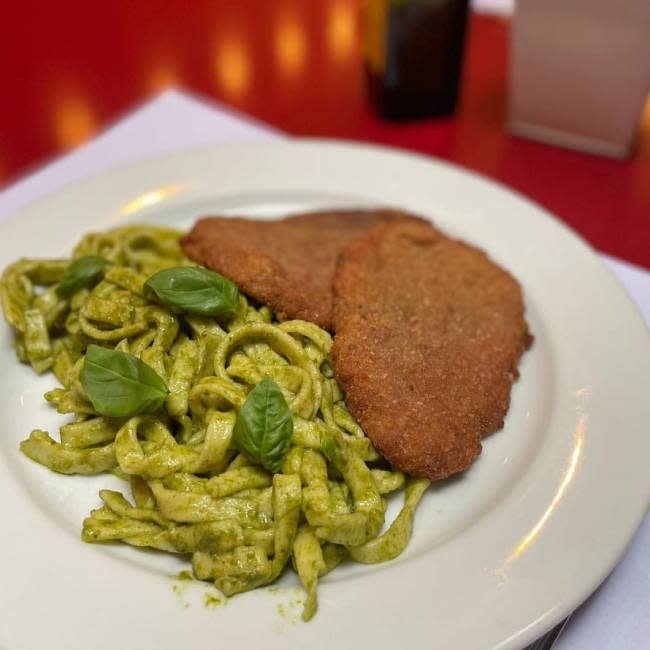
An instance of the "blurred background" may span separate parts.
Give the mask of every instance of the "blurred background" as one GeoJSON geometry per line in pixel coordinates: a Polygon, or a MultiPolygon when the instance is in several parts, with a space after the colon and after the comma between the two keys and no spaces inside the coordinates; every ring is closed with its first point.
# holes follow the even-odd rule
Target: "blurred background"
{"type": "MultiPolygon", "coordinates": [[[[514,25],[524,36],[530,24],[543,26],[544,16],[513,16],[513,1],[485,0],[473,3],[467,16],[464,48],[462,31],[454,37],[461,44],[456,63],[460,71],[459,94],[455,112],[443,108],[415,121],[387,119],[381,84],[390,81],[390,47],[402,47],[388,37],[409,39],[408,0],[168,0],[94,2],[69,0],[52,3],[26,0],[3,4],[0,28],[0,188],[55,156],[79,146],[144,101],[169,88],[178,88],[261,120],[293,135],[344,138],[386,144],[442,157],[500,181],[538,201],[574,227],[597,248],[650,268],[650,101],[635,108],[634,137],[614,159],[538,142],[547,131],[531,131],[534,141],[513,135],[525,135],[526,105],[523,101],[509,107],[523,116],[516,124],[508,112],[509,97],[532,97],[525,80],[543,78],[544,71],[526,66],[539,64],[541,58],[529,47],[534,38],[515,39],[514,25]],[[518,49],[519,68],[512,63],[513,42],[518,49]],[[510,79],[517,79],[519,95],[513,93],[510,79]],[[375,65],[378,50],[384,63],[375,65]]],[[[413,56],[397,62],[398,76],[411,64],[424,70],[433,55],[425,40],[416,42],[413,56]]],[[[589,104],[573,109],[577,118],[590,115],[589,104]]],[[[458,27],[451,25],[439,32],[445,36],[458,27]]],[[[555,52],[562,56],[562,43],[556,39],[555,52]]],[[[430,6],[445,4],[444,0],[428,0],[430,6]]],[[[537,97],[551,94],[537,87],[537,97]]],[[[543,121],[544,116],[534,115],[529,121],[543,121]]]]}

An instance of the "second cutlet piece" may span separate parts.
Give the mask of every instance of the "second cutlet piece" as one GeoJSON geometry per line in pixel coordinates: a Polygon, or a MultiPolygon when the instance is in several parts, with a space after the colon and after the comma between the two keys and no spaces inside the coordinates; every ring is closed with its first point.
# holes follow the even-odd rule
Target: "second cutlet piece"
{"type": "Polygon", "coordinates": [[[332,351],[333,368],[350,410],[381,454],[397,468],[411,475],[441,479],[468,468],[481,452],[481,437],[502,427],[509,405],[511,386],[518,374],[517,363],[531,340],[525,319],[522,293],[517,281],[479,249],[449,238],[428,224],[413,222],[395,222],[377,226],[345,248],[337,267],[334,282],[333,326],[336,334],[332,351]]]}

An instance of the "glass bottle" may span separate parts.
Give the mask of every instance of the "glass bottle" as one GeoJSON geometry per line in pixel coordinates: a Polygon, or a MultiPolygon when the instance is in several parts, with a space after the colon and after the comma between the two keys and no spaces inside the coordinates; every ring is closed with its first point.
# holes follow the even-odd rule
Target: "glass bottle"
{"type": "Polygon", "coordinates": [[[366,75],[370,99],[383,117],[393,120],[406,120],[448,115],[454,112],[457,101],[469,0],[366,0],[364,46],[366,75]]]}

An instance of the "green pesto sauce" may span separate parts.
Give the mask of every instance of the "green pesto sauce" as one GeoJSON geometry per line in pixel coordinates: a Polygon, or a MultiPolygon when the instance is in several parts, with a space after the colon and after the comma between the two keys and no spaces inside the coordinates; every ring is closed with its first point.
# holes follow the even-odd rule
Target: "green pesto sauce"
{"type": "Polygon", "coordinates": [[[189,602],[185,598],[188,587],[193,580],[192,574],[188,571],[181,571],[175,576],[171,576],[172,586],[172,591],[177,597],[181,605],[184,609],[189,608],[189,602]]]}
{"type": "Polygon", "coordinates": [[[178,597],[180,603],[183,608],[189,608],[189,603],[184,598],[186,587],[177,584],[173,584],[172,589],[173,593],[178,597]]]}
{"type": "Polygon", "coordinates": [[[276,611],[283,620],[284,621],[294,626],[298,621],[298,613],[293,610],[288,603],[278,603],[276,606],[276,611]]]}
{"type": "MultiPolygon", "coordinates": [[[[301,620],[301,614],[304,601],[303,593],[299,587],[284,588],[276,586],[268,588],[269,593],[273,594],[274,596],[283,598],[283,602],[277,603],[275,609],[284,624],[295,625],[301,620]]],[[[282,632],[283,625],[277,627],[277,632],[282,632]]]]}
{"type": "MultiPolygon", "coordinates": [[[[186,609],[190,607],[190,603],[187,597],[190,586],[195,580],[191,572],[187,570],[182,570],[177,575],[171,576],[172,586],[172,592],[177,596],[182,607],[186,609]]],[[[226,605],[228,599],[222,594],[215,590],[203,592],[203,603],[206,609],[214,609],[226,605]]],[[[205,585],[197,580],[197,584],[205,585]]]]}
{"type": "Polygon", "coordinates": [[[204,592],[204,606],[209,609],[213,609],[227,604],[227,598],[218,592],[204,592]]]}

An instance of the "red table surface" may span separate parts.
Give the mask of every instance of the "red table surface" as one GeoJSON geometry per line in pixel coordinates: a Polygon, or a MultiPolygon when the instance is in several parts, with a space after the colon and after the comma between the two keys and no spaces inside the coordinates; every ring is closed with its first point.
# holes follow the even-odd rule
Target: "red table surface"
{"type": "Polygon", "coordinates": [[[509,35],[509,23],[505,19],[475,15],[470,20],[459,111],[455,117],[400,125],[380,120],[368,105],[362,76],[360,0],[167,0],[94,2],[71,0],[53,3],[24,0],[5,4],[0,13],[0,186],[55,155],[77,146],[138,103],[165,88],[176,85],[218,99],[292,134],[343,138],[387,144],[444,158],[493,178],[517,190],[548,208],[598,249],[650,268],[650,102],[645,108],[637,150],[630,160],[616,161],[557,148],[509,136],[505,129],[509,35]]]}

